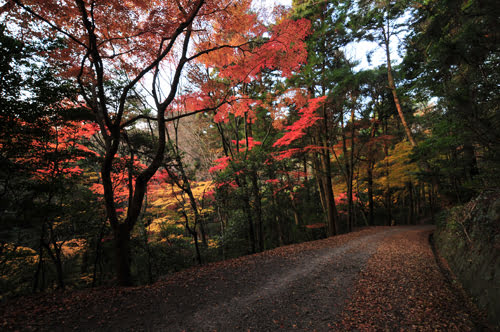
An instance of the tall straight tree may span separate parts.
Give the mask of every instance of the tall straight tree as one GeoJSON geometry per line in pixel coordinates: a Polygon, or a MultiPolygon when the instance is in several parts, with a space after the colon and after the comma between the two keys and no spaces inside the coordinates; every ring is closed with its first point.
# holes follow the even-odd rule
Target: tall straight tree
{"type": "MultiPolygon", "coordinates": [[[[168,115],[186,65],[216,51],[221,61],[231,52],[249,53],[252,45],[238,37],[246,33],[255,36],[262,35],[266,30],[249,11],[250,0],[211,0],[133,1],[57,0],[38,1],[30,0],[11,0],[1,9],[9,12],[9,18],[14,22],[30,22],[19,26],[18,33],[36,38],[49,36],[39,34],[41,23],[53,31],[52,38],[62,38],[67,46],[51,54],[52,59],[66,64],[68,77],[74,78],[79,84],[81,97],[94,115],[104,141],[104,151],[100,172],[104,190],[105,208],[114,236],[117,279],[120,285],[131,285],[133,281],[130,266],[130,241],[131,231],[139,218],[148,183],[155,173],[163,164],[167,148],[165,128],[168,121],[214,109],[209,107],[193,110],[177,116],[168,115]],[[117,209],[112,172],[128,129],[145,119],[156,122],[153,148],[144,168],[135,176],[130,177],[126,209],[117,209]],[[144,112],[134,113],[130,111],[130,102],[142,88],[153,97],[156,115],[151,116],[144,112]],[[143,88],[148,81],[152,82],[149,88],[143,88]]],[[[294,46],[293,39],[283,46],[282,53],[294,46]]],[[[260,61],[262,67],[267,63],[260,61]]]]}
{"type": "MultiPolygon", "coordinates": [[[[340,50],[348,41],[345,29],[346,16],[348,7],[341,1],[322,1],[296,0],[293,4],[294,16],[308,18],[313,23],[313,32],[308,39],[308,61],[300,73],[290,80],[290,84],[307,90],[312,97],[329,96],[337,86],[344,56],[340,50]]],[[[331,102],[325,102],[318,112],[322,119],[318,122],[313,139],[315,145],[322,147],[313,159],[313,164],[318,184],[318,189],[326,219],[328,236],[338,234],[339,228],[338,217],[333,189],[331,158],[330,152],[334,139],[332,130],[336,125],[334,118],[338,115],[339,111],[336,107],[339,103],[331,102]]]]}
{"type": "Polygon", "coordinates": [[[411,131],[402,108],[395,82],[393,74],[391,55],[391,38],[398,36],[407,25],[404,21],[404,17],[408,12],[408,7],[409,3],[405,0],[401,1],[381,0],[358,0],[352,8],[356,11],[350,15],[351,20],[349,24],[355,35],[358,39],[363,39],[377,42],[384,49],[386,57],[387,74],[388,86],[391,91],[398,114],[408,140],[412,146],[416,146],[416,142],[411,131]]]}

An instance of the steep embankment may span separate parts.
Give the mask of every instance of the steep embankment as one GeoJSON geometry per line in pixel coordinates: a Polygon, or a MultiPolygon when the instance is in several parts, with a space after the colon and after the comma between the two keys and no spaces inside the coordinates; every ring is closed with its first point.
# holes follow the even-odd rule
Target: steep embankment
{"type": "Polygon", "coordinates": [[[440,253],[448,262],[452,270],[479,307],[487,312],[489,322],[494,325],[500,330],[500,192],[487,192],[466,204],[451,209],[439,224],[435,236],[436,245],[440,253]]]}

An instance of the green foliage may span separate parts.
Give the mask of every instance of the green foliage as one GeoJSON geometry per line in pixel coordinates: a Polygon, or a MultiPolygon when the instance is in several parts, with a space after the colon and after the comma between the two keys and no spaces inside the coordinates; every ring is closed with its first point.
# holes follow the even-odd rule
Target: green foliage
{"type": "MultiPolygon", "coordinates": [[[[498,94],[492,92],[497,89],[500,79],[497,69],[499,65],[498,44],[493,36],[498,25],[499,9],[493,2],[471,1],[462,2],[442,0],[435,0],[417,8],[414,13],[411,33],[408,37],[406,44],[408,51],[403,67],[415,90],[437,101],[432,122],[427,124],[432,129],[432,135],[418,150],[423,158],[428,157],[436,162],[435,167],[440,168],[448,180],[446,186],[454,191],[481,190],[485,185],[493,187],[497,185],[499,162],[499,104],[498,94]]],[[[471,196],[466,195],[463,201],[471,196]]]]}

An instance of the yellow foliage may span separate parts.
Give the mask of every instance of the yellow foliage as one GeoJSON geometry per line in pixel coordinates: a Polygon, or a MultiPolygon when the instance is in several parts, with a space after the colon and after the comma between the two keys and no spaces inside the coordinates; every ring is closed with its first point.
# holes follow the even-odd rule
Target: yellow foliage
{"type": "MultiPolygon", "coordinates": [[[[153,206],[158,208],[163,211],[168,210],[172,210],[180,212],[183,210],[187,213],[191,208],[188,195],[176,186],[172,186],[168,184],[164,184],[158,191],[156,194],[158,198],[152,203],[153,206]]],[[[191,188],[193,195],[197,202],[198,208],[202,207],[201,201],[202,202],[206,193],[214,189],[213,181],[203,181],[201,182],[195,182],[191,183],[191,188]]],[[[210,212],[211,208],[199,210],[200,214],[210,212]]]]}
{"type": "Polygon", "coordinates": [[[86,243],[87,243],[85,239],[71,239],[63,244],[61,248],[63,255],[69,257],[73,256],[79,253],[83,250],[85,249],[86,243]]]}
{"type": "Polygon", "coordinates": [[[404,188],[408,182],[417,182],[416,174],[419,169],[418,165],[410,159],[412,147],[408,141],[397,143],[394,148],[390,150],[389,155],[383,160],[378,163],[375,168],[375,172],[378,176],[375,177],[375,184],[381,187],[385,187],[388,181],[391,188],[404,188]],[[386,162],[389,166],[389,173],[388,178],[386,175],[386,162]]]}
{"type": "Polygon", "coordinates": [[[38,261],[38,256],[36,251],[30,248],[26,247],[19,246],[15,246],[12,244],[8,243],[3,245],[2,250],[2,259],[6,258],[0,268],[0,279],[5,281],[12,277],[12,275],[21,269],[28,266],[36,264],[38,261]]]}
{"type": "MultiPolygon", "coordinates": [[[[184,216],[185,212],[190,222],[194,221],[194,212],[191,206],[188,195],[178,187],[168,184],[164,184],[155,194],[157,198],[152,204],[152,213],[157,216],[152,222],[149,230],[153,232],[159,232],[164,225],[175,226],[183,229],[185,221],[184,216]]],[[[191,189],[194,197],[197,202],[198,212],[201,215],[212,212],[214,208],[209,204],[204,203],[204,196],[209,192],[215,189],[212,181],[191,182],[191,189]]]]}
{"type": "Polygon", "coordinates": [[[214,249],[219,247],[219,241],[218,241],[214,239],[209,239],[208,242],[208,247],[214,249]]]}

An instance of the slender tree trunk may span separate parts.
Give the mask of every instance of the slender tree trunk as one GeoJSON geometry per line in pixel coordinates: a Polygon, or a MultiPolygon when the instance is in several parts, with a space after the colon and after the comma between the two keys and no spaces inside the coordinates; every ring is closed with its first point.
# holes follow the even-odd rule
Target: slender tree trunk
{"type": "MultiPolygon", "coordinates": [[[[39,284],[40,274],[42,269],[43,261],[43,234],[44,230],[42,230],[42,234],[40,238],[39,246],[38,259],[37,270],[36,268],[35,274],[33,278],[33,283],[32,292],[35,293],[37,289],[39,284]]],[[[39,288],[42,289],[43,285],[41,282],[42,287],[39,288]]],[[[43,226],[42,229],[44,228],[43,226]]]]}
{"type": "MultiPolygon", "coordinates": [[[[298,207],[294,198],[293,193],[291,190],[289,195],[290,199],[290,202],[294,218],[295,224],[297,226],[299,226],[301,224],[301,220],[298,207]]],[[[287,181],[290,183],[292,183],[291,179],[289,175],[287,175],[287,181]]]]}
{"type": "Polygon", "coordinates": [[[320,164],[319,174],[321,177],[322,190],[324,195],[324,207],[326,211],[327,229],[327,235],[330,236],[336,235],[338,231],[338,223],[337,212],[335,204],[332,184],[330,159],[329,148],[327,138],[324,137],[321,139],[318,131],[317,137],[317,141],[320,142],[323,148],[319,154],[320,164]]]}
{"type": "Polygon", "coordinates": [[[261,198],[260,191],[258,184],[257,174],[256,170],[252,170],[252,187],[255,205],[256,218],[257,234],[259,252],[265,250],[264,245],[263,223],[262,216],[261,198]]]}
{"type": "Polygon", "coordinates": [[[409,200],[409,206],[408,224],[414,224],[414,218],[415,220],[414,213],[414,200],[413,189],[414,187],[412,181],[410,181],[408,182],[409,200]]]}
{"type": "Polygon", "coordinates": [[[225,260],[226,258],[226,245],[224,240],[225,238],[225,219],[221,211],[221,208],[218,203],[216,203],[217,215],[219,220],[220,226],[220,236],[223,240],[221,248],[222,254],[222,259],[225,260]]]}
{"type": "Polygon", "coordinates": [[[46,245],[47,251],[53,262],[56,268],[57,277],[58,289],[63,290],[65,289],[64,274],[62,263],[61,250],[61,245],[58,245],[56,239],[56,235],[54,234],[54,230],[52,224],[49,224],[49,231],[50,241],[46,245]],[[52,245],[52,248],[49,246],[52,245]]]}
{"type": "Polygon", "coordinates": [[[321,177],[320,164],[319,157],[315,156],[314,157],[313,161],[314,169],[313,167],[314,176],[316,180],[320,201],[325,217],[325,221],[326,225],[328,223],[327,214],[327,210],[325,194],[323,180],[322,175],[321,177]]]}
{"type": "Polygon", "coordinates": [[[337,212],[335,204],[331,175],[329,154],[326,150],[325,153],[322,157],[322,171],[324,180],[323,181],[327,211],[327,218],[328,222],[327,226],[328,236],[332,236],[338,234],[338,223],[337,212]]]}
{"type": "Polygon", "coordinates": [[[251,208],[250,204],[250,200],[247,194],[248,193],[244,193],[245,197],[243,198],[244,204],[244,209],[246,216],[247,221],[248,231],[249,249],[251,254],[252,254],[256,252],[256,248],[255,231],[251,208]]]}
{"type": "Polygon", "coordinates": [[[428,199],[429,209],[432,223],[433,222],[435,222],[435,218],[434,203],[434,197],[433,188],[432,184],[430,184],[428,190],[428,199]]]}
{"type": "Polygon", "coordinates": [[[418,220],[420,217],[420,199],[421,201],[420,194],[420,184],[416,183],[418,184],[414,185],[415,199],[415,216],[418,220]]]}
{"type": "Polygon", "coordinates": [[[276,214],[275,218],[278,234],[278,244],[279,246],[283,246],[285,242],[284,239],[283,227],[282,227],[281,223],[281,219],[278,214],[277,216],[276,214]]]}
{"type": "Polygon", "coordinates": [[[355,144],[354,140],[355,130],[354,119],[355,121],[354,106],[351,110],[351,148],[349,156],[349,162],[348,185],[348,217],[349,231],[352,231],[354,228],[355,217],[354,212],[353,191],[354,171],[354,150],[355,144]]]}
{"type": "Polygon", "coordinates": [[[207,246],[208,248],[208,243],[207,236],[204,224],[202,220],[199,220],[199,224],[198,222],[200,232],[201,234],[202,246],[206,248],[207,246]]]}
{"type": "Polygon", "coordinates": [[[399,117],[406,133],[406,135],[411,145],[415,148],[416,144],[410,129],[406,121],[397,92],[393,76],[391,63],[390,52],[390,34],[389,27],[387,27],[387,30],[383,29],[384,42],[385,46],[388,81],[389,87],[392,93],[393,97],[399,117]]]}
{"type": "Polygon", "coordinates": [[[367,171],[367,186],[368,194],[369,216],[369,224],[373,226],[375,224],[374,211],[373,187],[373,168],[374,162],[370,159],[368,160],[367,171]]]}
{"type": "Polygon", "coordinates": [[[196,256],[198,264],[201,265],[202,265],[202,259],[200,249],[199,247],[198,234],[194,229],[192,232],[192,233],[195,245],[196,256]]]}
{"type": "Polygon", "coordinates": [[[92,281],[92,287],[95,287],[97,279],[97,269],[99,261],[101,257],[101,254],[102,240],[104,236],[104,232],[107,219],[105,219],[101,227],[99,235],[96,242],[96,249],[94,260],[94,265],[92,281]]]}
{"type": "Polygon", "coordinates": [[[375,136],[376,127],[374,122],[371,129],[370,138],[371,141],[368,146],[367,161],[367,189],[368,193],[369,215],[369,224],[373,226],[375,223],[374,210],[373,187],[373,170],[375,163],[375,154],[373,145],[373,141],[375,136]]]}
{"type": "Polygon", "coordinates": [[[290,195],[291,205],[294,217],[295,225],[298,226],[301,224],[301,220],[299,212],[299,210],[292,194],[291,192],[290,195]]]}
{"type": "MultiPolygon", "coordinates": [[[[384,141],[384,150],[386,162],[385,161],[386,189],[385,197],[386,213],[386,225],[392,226],[392,203],[391,190],[389,178],[390,173],[388,157],[389,155],[389,149],[388,145],[386,141],[384,141]]],[[[387,120],[385,120],[384,123],[384,134],[388,135],[387,134],[387,120]]]]}
{"type": "Polygon", "coordinates": [[[274,216],[276,231],[278,243],[276,244],[279,246],[283,246],[285,242],[284,239],[283,227],[282,226],[281,221],[278,204],[277,205],[276,199],[274,195],[272,195],[272,205],[273,203],[274,216]]]}
{"type": "Polygon", "coordinates": [[[464,158],[466,162],[466,170],[465,168],[466,177],[468,180],[472,180],[475,176],[479,174],[479,170],[477,164],[477,160],[474,146],[470,144],[465,144],[463,148],[464,158]]]}

